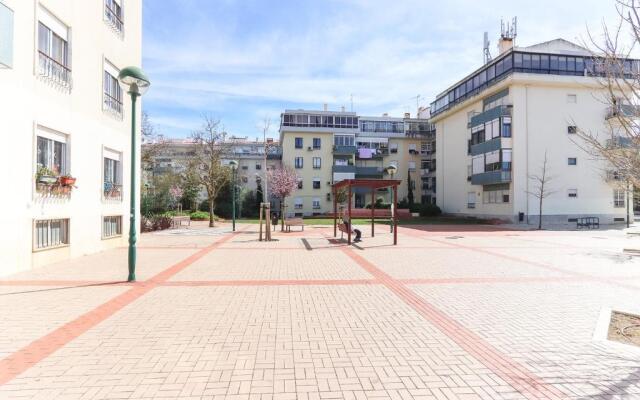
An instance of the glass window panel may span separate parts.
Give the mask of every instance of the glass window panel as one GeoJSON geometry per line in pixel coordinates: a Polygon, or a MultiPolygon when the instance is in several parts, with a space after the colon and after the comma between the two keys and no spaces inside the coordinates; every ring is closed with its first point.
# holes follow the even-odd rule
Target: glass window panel
{"type": "Polygon", "coordinates": [[[558,56],[550,56],[550,69],[553,70],[557,70],[559,69],[559,65],[558,56]]]}
{"type": "Polygon", "coordinates": [[[578,72],[582,73],[584,70],[585,69],[584,60],[582,57],[577,57],[576,60],[576,65],[575,70],[578,72]]]}
{"type": "Polygon", "coordinates": [[[549,69],[550,67],[550,60],[548,55],[541,55],[540,58],[540,68],[543,69],[549,69]]]}
{"type": "Polygon", "coordinates": [[[517,68],[521,68],[523,65],[523,56],[521,53],[518,53],[514,54],[514,67],[517,68]]]}
{"type": "Polygon", "coordinates": [[[46,26],[39,22],[38,31],[38,50],[48,55],[50,54],[50,38],[51,32],[46,26]]]}
{"type": "Polygon", "coordinates": [[[530,69],[531,67],[531,55],[529,54],[523,54],[523,67],[527,69],[530,69]]]}
{"type": "Polygon", "coordinates": [[[558,69],[561,71],[566,71],[567,69],[567,57],[561,56],[559,56],[558,59],[558,69]]]}
{"type": "Polygon", "coordinates": [[[575,63],[575,58],[573,57],[567,57],[567,71],[574,71],[576,70],[575,63]]]}
{"type": "Polygon", "coordinates": [[[534,69],[540,69],[540,55],[534,54],[532,55],[531,56],[531,68],[534,69]]]}

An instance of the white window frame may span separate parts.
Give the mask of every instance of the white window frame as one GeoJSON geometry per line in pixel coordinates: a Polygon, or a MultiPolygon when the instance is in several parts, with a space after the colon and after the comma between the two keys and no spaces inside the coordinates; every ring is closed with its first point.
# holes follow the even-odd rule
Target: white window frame
{"type": "Polygon", "coordinates": [[[124,12],[124,0],[104,0],[104,20],[107,25],[112,28],[113,31],[122,37],[124,34],[125,25],[124,12]],[[116,12],[113,8],[109,3],[114,3],[119,6],[120,10],[120,15],[118,16],[116,12]],[[115,16],[111,17],[112,13],[115,16]]]}
{"type": "Polygon", "coordinates": [[[70,246],[70,218],[48,218],[46,219],[33,219],[32,233],[33,237],[32,242],[32,251],[37,252],[51,250],[70,246]],[[45,246],[39,246],[40,241],[38,231],[40,225],[42,226],[47,225],[46,236],[47,243],[56,242],[56,244],[49,244],[45,246]],[[58,241],[52,235],[53,231],[51,225],[58,222],[62,223],[61,228],[62,232],[58,241]]]}
{"type": "Polygon", "coordinates": [[[101,172],[102,170],[102,197],[103,201],[115,201],[122,202],[124,197],[123,188],[124,190],[123,179],[123,152],[104,146],[103,146],[102,153],[101,172]],[[116,171],[116,182],[106,182],[105,178],[106,176],[105,164],[107,159],[115,161],[119,167],[118,171],[116,171]],[[107,196],[106,192],[110,189],[106,187],[109,183],[113,185],[120,185],[120,197],[107,196]]]}
{"type": "Polygon", "coordinates": [[[118,78],[120,70],[112,63],[107,59],[103,57],[103,77],[102,81],[103,93],[103,110],[121,119],[122,119],[123,115],[124,94],[119,82],[118,78]],[[106,82],[108,78],[110,82],[106,82]]]}
{"type": "Polygon", "coordinates": [[[304,201],[303,198],[299,197],[295,197],[297,198],[294,198],[294,209],[297,210],[303,209],[304,205],[304,201]]]}
{"type": "Polygon", "coordinates": [[[318,197],[316,197],[312,199],[312,209],[317,210],[317,209],[321,209],[321,199],[318,197]]]}
{"type": "Polygon", "coordinates": [[[624,208],[626,205],[626,191],[623,189],[614,189],[613,193],[614,203],[614,208],[624,208]]]}
{"type": "Polygon", "coordinates": [[[41,4],[39,4],[35,29],[35,46],[36,74],[47,78],[62,86],[70,89],[72,82],[72,65],[70,31],[69,26],[63,22],[41,4]],[[53,52],[53,47],[54,34],[64,42],[65,47],[64,60],[55,60],[53,52]],[[40,27],[41,23],[48,31],[48,51],[42,51],[40,48],[40,27]],[[41,51],[46,57],[41,56],[41,51]]]}
{"type": "Polygon", "coordinates": [[[322,158],[320,157],[313,157],[312,160],[313,168],[316,169],[321,169],[322,165],[322,158]]]}
{"type": "Polygon", "coordinates": [[[476,193],[474,192],[468,192],[467,195],[467,208],[470,209],[475,209],[476,207],[476,193]]]}
{"type": "MultiPolygon", "coordinates": [[[[38,165],[38,138],[42,138],[54,142],[58,142],[64,144],[63,168],[57,173],[60,175],[68,174],[70,171],[70,156],[69,135],[59,132],[43,126],[38,125],[35,132],[34,149],[34,163],[35,169],[34,174],[37,173],[38,165]]],[[[54,168],[52,162],[54,157],[52,153],[48,157],[50,162],[45,167],[50,169],[54,168]]],[[[53,147],[50,148],[53,152],[53,147]]]]}
{"type": "Polygon", "coordinates": [[[568,189],[567,192],[567,197],[570,198],[577,198],[578,196],[578,190],[576,189],[568,189]]]}
{"type": "MultiPolygon", "coordinates": [[[[122,227],[123,219],[123,215],[106,215],[102,217],[102,238],[103,240],[107,239],[111,239],[115,238],[122,237],[122,233],[123,229],[122,227]],[[107,234],[107,219],[111,219],[110,224],[112,224],[115,220],[115,233],[107,234]]],[[[109,226],[109,230],[112,230],[111,226],[109,226]]]]}

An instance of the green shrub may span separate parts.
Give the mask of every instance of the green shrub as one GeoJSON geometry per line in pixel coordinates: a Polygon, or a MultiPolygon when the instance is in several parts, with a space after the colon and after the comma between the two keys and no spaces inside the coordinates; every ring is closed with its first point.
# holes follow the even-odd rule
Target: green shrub
{"type": "MultiPolygon", "coordinates": [[[[204,211],[195,211],[190,214],[190,218],[191,220],[200,221],[209,220],[209,213],[204,211]]],[[[213,218],[217,220],[217,216],[213,216],[215,217],[213,218]]]]}
{"type": "Polygon", "coordinates": [[[422,204],[420,210],[420,216],[425,217],[432,217],[441,215],[442,213],[441,209],[436,205],[434,204],[422,204]]]}

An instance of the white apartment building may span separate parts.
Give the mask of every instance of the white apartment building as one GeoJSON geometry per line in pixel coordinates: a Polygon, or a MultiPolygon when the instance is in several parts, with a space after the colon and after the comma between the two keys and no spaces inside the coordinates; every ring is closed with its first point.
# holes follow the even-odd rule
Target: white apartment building
{"type": "MultiPolygon", "coordinates": [[[[551,194],[543,201],[543,222],[572,223],[577,218],[587,216],[599,217],[601,223],[625,222],[626,218],[626,204],[633,199],[615,180],[607,180],[608,165],[594,159],[578,146],[577,130],[602,133],[603,140],[611,137],[608,118],[609,111],[600,96],[605,95],[595,78],[602,73],[588,50],[560,38],[528,47],[513,47],[510,38],[502,38],[500,45],[502,52],[496,58],[467,76],[439,95],[431,106],[431,121],[435,123],[438,151],[436,176],[438,184],[437,203],[445,213],[485,217],[495,217],[516,222],[537,224],[540,204],[534,194],[538,186],[531,176],[539,175],[547,154],[547,173],[551,178],[546,185],[551,194]]],[[[626,73],[638,72],[638,63],[629,59],[625,66],[626,73]]]]}
{"type": "Polygon", "coordinates": [[[0,202],[3,211],[0,220],[4,228],[0,243],[0,276],[58,261],[127,244],[129,195],[129,170],[131,166],[130,135],[131,107],[128,95],[120,88],[117,79],[120,68],[141,64],[141,0],[97,0],[75,1],[53,0],[0,0],[0,107],[3,111],[0,129],[11,141],[10,151],[6,151],[2,161],[4,170],[17,174],[15,190],[4,190],[0,202]]]}

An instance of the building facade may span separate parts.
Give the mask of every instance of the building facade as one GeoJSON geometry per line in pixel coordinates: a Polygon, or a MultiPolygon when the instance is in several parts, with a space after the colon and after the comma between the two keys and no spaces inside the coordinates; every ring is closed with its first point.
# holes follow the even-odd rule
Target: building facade
{"type": "MultiPolygon", "coordinates": [[[[285,212],[286,216],[305,216],[320,215],[332,212],[331,184],[344,179],[365,178],[382,179],[391,177],[386,170],[390,166],[395,166],[397,171],[393,177],[402,181],[398,189],[398,199],[408,199],[411,191],[415,204],[420,202],[423,188],[422,169],[423,143],[433,131],[432,125],[425,119],[410,118],[410,114],[405,114],[404,118],[359,116],[355,113],[342,111],[327,111],[326,106],[324,111],[300,110],[287,110],[281,115],[280,128],[280,140],[282,148],[282,164],[295,170],[299,178],[298,189],[287,199],[285,212]]],[[[372,201],[370,192],[355,190],[352,206],[363,209],[372,201]]],[[[389,192],[382,191],[375,194],[376,199],[381,198],[388,203],[391,199],[389,192]]]]}
{"type": "MultiPolygon", "coordinates": [[[[537,224],[540,208],[537,196],[540,191],[536,176],[541,176],[546,157],[547,195],[542,204],[543,221],[554,223],[570,223],[583,216],[599,217],[602,223],[624,222],[626,218],[626,204],[633,198],[607,177],[607,165],[594,159],[579,147],[578,131],[602,132],[603,141],[610,132],[607,119],[608,108],[598,96],[605,95],[597,79],[602,72],[587,49],[560,39],[524,48],[511,47],[501,42],[502,54],[440,94],[431,106],[431,121],[435,123],[438,148],[436,175],[438,184],[437,203],[445,213],[486,217],[495,217],[515,222],[537,224]]],[[[629,73],[638,69],[637,62],[629,60],[625,67],[629,73]]]]}
{"type": "Polygon", "coordinates": [[[131,107],[117,80],[120,67],[141,64],[141,0],[74,1],[46,0],[0,0],[0,88],[0,106],[4,111],[0,130],[12,134],[12,150],[2,159],[6,170],[16,174],[17,190],[2,197],[1,204],[5,211],[0,218],[7,229],[0,243],[0,276],[49,263],[126,244],[128,225],[129,174],[125,173],[131,167],[130,131],[131,107]]]}

